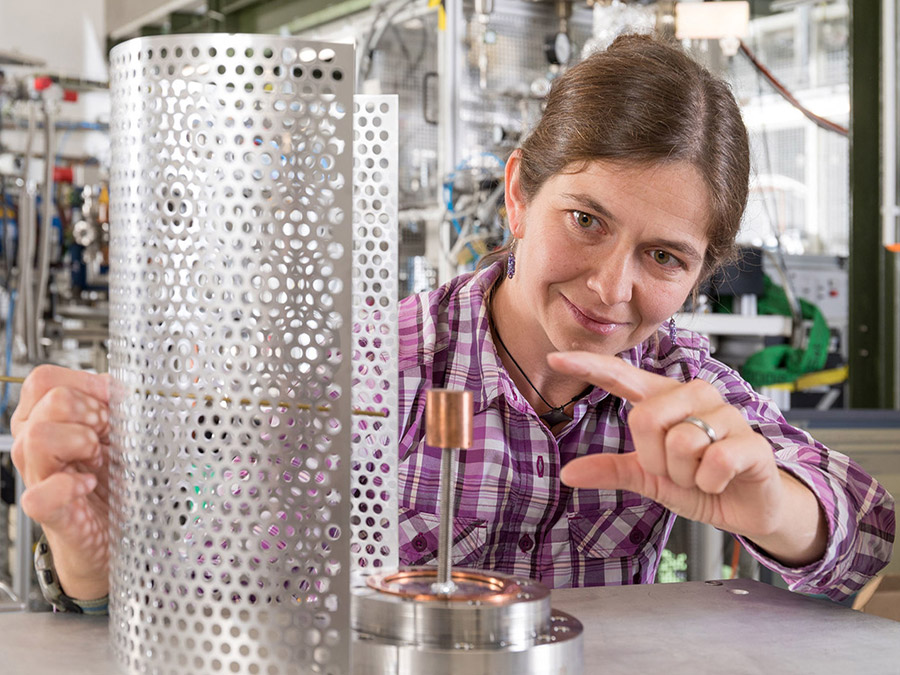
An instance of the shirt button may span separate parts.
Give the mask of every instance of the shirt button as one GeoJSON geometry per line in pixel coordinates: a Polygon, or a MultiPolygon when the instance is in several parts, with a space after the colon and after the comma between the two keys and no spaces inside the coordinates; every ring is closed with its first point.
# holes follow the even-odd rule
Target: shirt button
{"type": "Polygon", "coordinates": [[[634,545],[640,543],[644,540],[645,536],[643,532],[637,529],[635,529],[630,532],[629,539],[634,545]]]}
{"type": "Polygon", "coordinates": [[[527,533],[521,537],[519,541],[519,545],[520,549],[524,552],[530,551],[533,547],[534,543],[531,537],[527,533]]]}
{"type": "Polygon", "coordinates": [[[415,536],[411,542],[413,547],[416,551],[420,552],[424,551],[427,546],[427,543],[424,536],[421,533],[415,536]]]}

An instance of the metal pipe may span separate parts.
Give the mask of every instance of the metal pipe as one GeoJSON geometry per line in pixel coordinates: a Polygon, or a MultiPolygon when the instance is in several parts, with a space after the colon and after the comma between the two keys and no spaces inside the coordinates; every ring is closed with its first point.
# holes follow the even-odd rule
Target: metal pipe
{"type": "Polygon", "coordinates": [[[897,125],[900,121],[898,117],[897,92],[897,17],[896,0],[882,0],[882,15],[881,19],[882,33],[881,81],[882,93],[882,161],[881,165],[882,187],[882,228],[883,246],[894,252],[900,252],[900,233],[898,233],[897,218],[900,212],[897,201],[897,125]]]}
{"type": "Polygon", "coordinates": [[[452,496],[453,474],[453,465],[456,454],[455,449],[448,448],[443,450],[441,459],[440,510],[440,517],[438,547],[438,567],[437,582],[435,586],[436,592],[446,595],[450,594],[455,590],[456,586],[452,579],[452,568],[451,553],[453,545],[453,530],[452,526],[454,506],[452,496]]]}
{"type": "Polygon", "coordinates": [[[18,229],[19,233],[17,262],[18,272],[18,289],[15,319],[15,345],[20,351],[23,346],[30,359],[28,328],[31,324],[31,313],[33,254],[33,220],[35,187],[33,181],[29,179],[32,146],[34,138],[36,121],[33,101],[27,101],[26,106],[28,127],[26,135],[22,170],[23,184],[20,194],[19,203],[18,229]]]}
{"type": "Polygon", "coordinates": [[[25,319],[23,328],[25,337],[26,357],[29,363],[34,363],[37,359],[37,339],[34,329],[36,323],[34,277],[34,257],[36,248],[37,222],[37,204],[36,195],[37,187],[34,181],[27,181],[28,205],[28,220],[25,224],[28,244],[25,265],[22,271],[26,281],[22,284],[27,293],[27,300],[24,313],[25,319]]]}
{"type": "Polygon", "coordinates": [[[54,119],[51,102],[45,100],[44,105],[45,122],[44,127],[45,144],[44,177],[42,204],[40,247],[38,253],[38,281],[36,290],[34,323],[32,330],[35,337],[35,349],[36,355],[43,332],[43,316],[46,303],[49,284],[52,234],[53,200],[54,181],[55,149],[56,141],[54,119]]]}
{"type": "Polygon", "coordinates": [[[724,533],[708,525],[695,521],[688,521],[687,526],[688,550],[688,558],[687,581],[703,581],[721,578],[723,561],[722,550],[724,539],[724,533]]]}
{"type": "MultiPolygon", "coordinates": [[[[445,203],[443,192],[444,178],[454,172],[461,158],[461,125],[459,117],[459,94],[461,86],[461,73],[465,72],[465,65],[463,61],[461,43],[464,24],[462,2],[446,3],[445,29],[438,34],[439,110],[438,165],[441,178],[438,182],[436,198],[439,204],[445,203]]],[[[438,236],[426,239],[426,253],[430,261],[438,270],[438,283],[443,283],[457,274],[457,267],[448,260],[442,252],[450,249],[450,237],[449,228],[440,228],[438,236]]]]}
{"type": "Polygon", "coordinates": [[[569,21],[571,17],[573,9],[571,0],[555,0],[555,7],[558,26],[558,32],[568,35],[569,33],[569,21]]]}
{"type": "MultiPolygon", "coordinates": [[[[896,0],[882,0],[881,73],[881,146],[882,244],[887,250],[896,254],[900,253],[900,226],[897,221],[900,214],[897,181],[898,143],[897,126],[900,122],[898,111],[897,66],[898,55],[897,42],[898,32],[896,0]]],[[[889,255],[887,264],[894,263],[894,286],[892,316],[895,322],[900,310],[898,295],[900,291],[900,259],[891,260],[889,255]]],[[[891,386],[895,407],[900,407],[900,373],[895,367],[891,386]]],[[[900,329],[895,329],[893,340],[895,353],[900,343],[900,329]]]]}
{"type": "Polygon", "coordinates": [[[22,498],[25,488],[20,472],[15,471],[15,490],[17,514],[16,523],[16,555],[17,563],[15,585],[16,594],[26,609],[30,600],[31,582],[32,528],[31,521],[24,512],[21,506],[22,498]]]}
{"type": "MultiPolygon", "coordinates": [[[[13,603],[0,605],[0,611],[18,611],[27,609],[31,586],[31,532],[32,522],[21,508],[21,497],[25,488],[21,477],[18,472],[14,470],[15,476],[16,532],[16,572],[12,590],[6,584],[0,584],[0,592],[10,597],[13,603]]],[[[12,435],[0,435],[0,453],[7,453],[11,452],[13,441],[12,435]]],[[[7,527],[7,523],[3,522],[0,526],[7,527]]]]}

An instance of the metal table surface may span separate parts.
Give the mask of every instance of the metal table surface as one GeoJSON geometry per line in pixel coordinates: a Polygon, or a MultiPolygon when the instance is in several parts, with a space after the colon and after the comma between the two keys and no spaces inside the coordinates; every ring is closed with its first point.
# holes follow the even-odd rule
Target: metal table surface
{"type": "MultiPolygon", "coordinates": [[[[709,582],[557,590],[553,592],[553,607],[576,615],[585,626],[584,649],[585,675],[631,675],[660,672],[669,675],[694,675],[701,673],[805,675],[814,673],[900,675],[900,624],[753,581],[733,580],[714,585],[709,582]]],[[[120,673],[108,645],[107,619],[48,613],[0,614],[0,672],[14,674],[114,675],[120,673]]]]}

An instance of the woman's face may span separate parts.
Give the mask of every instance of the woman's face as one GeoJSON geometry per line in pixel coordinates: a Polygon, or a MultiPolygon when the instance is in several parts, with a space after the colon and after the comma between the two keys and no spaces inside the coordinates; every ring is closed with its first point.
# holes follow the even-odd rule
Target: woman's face
{"type": "Polygon", "coordinates": [[[676,162],[637,166],[596,160],[579,173],[559,174],[547,181],[526,206],[518,185],[517,156],[508,172],[507,208],[513,235],[517,238],[515,253],[518,268],[511,284],[517,306],[537,321],[530,328],[541,329],[552,350],[585,350],[614,355],[644,341],[683,304],[699,277],[706,248],[709,211],[707,189],[698,171],[688,163],[676,162]]]}

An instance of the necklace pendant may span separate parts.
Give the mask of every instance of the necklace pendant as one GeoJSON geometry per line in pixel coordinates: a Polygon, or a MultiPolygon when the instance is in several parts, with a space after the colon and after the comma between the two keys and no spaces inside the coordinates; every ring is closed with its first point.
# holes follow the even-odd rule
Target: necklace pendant
{"type": "Polygon", "coordinates": [[[540,415],[540,419],[546,423],[549,427],[553,427],[561,423],[572,421],[573,417],[567,413],[565,411],[562,407],[557,408],[553,408],[547,412],[540,415]]]}

